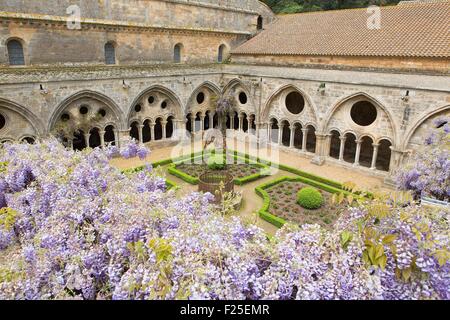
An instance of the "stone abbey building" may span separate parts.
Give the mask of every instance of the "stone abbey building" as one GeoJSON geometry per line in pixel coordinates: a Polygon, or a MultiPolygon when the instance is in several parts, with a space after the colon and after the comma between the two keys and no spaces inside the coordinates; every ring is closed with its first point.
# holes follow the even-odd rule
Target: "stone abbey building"
{"type": "Polygon", "coordinates": [[[31,143],[54,132],[68,132],[63,141],[77,149],[119,143],[130,136],[143,142],[177,140],[182,136],[174,133],[182,129],[198,134],[218,124],[213,107],[218,96],[234,96],[236,113],[226,123],[244,136],[264,137],[273,144],[311,160],[318,165],[327,162],[386,177],[413,152],[419,150],[428,132],[440,119],[450,115],[450,1],[404,1],[395,6],[381,8],[381,12],[358,9],[275,16],[264,3],[253,0],[0,0],[0,141],[25,141],[31,143]]]}

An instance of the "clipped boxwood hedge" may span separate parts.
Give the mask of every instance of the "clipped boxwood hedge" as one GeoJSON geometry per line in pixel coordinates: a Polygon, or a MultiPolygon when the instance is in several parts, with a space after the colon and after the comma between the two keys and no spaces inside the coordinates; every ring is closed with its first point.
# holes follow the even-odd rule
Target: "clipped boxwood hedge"
{"type": "Polygon", "coordinates": [[[319,209],[324,203],[324,199],[322,195],[316,188],[310,187],[305,187],[300,190],[297,195],[297,203],[302,207],[306,209],[313,210],[319,209]]]}

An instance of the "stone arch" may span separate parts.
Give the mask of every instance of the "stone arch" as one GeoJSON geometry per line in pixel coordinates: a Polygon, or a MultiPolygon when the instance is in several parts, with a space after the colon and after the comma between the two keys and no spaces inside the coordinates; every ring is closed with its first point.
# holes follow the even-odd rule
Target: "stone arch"
{"type": "Polygon", "coordinates": [[[374,149],[373,145],[375,141],[373,138],[368,135],[365,135],[359,139],[361,144],[360,148],[359,165],[363,166],[364,167],[370,168],[372,164],[373,154],[373,149],[374,149]]]}
{"type": "Polygon", "coordinates": [[[322,126],[322,131],[329,132],[331,127],[338,128],[342,131],[346,131],[350,129],[358,136],[369,135],[375,140],[375,138],[386,134],[386,127],[390,131],[392,140],[397,141],[397,137],[398,131],[395,119],[391,111],[382,103],[377,99],[370,95],[364,92],[358,92],[345,97],[336,102],[330,110],[329,110],[324,118],[322,126]],[[355,124],[349,115],[351,107],[355,104],[362,101],[366,101],[376,107],[378,112],[379,110],[387,116],[383,117],[378,114],[374,123],[366,127],[363,127],[355,124]],[[377,126],[383,122],[386,117],[387,123],[384,125],[377,126]]]}
{"type": "Polygon", "coordinates": [[[271,111],[275,112],[274,108],[277,108],[278,113],[282,114],[286,117],[292,118],[296,121],[300,121],[302,118],[305,122],[309,122],[317,124],[319,120],[317,108],[314,103],[311,97],[303,90],[295,85],[291,84],[287,84],[280,87],[273,92],[269,97],[264,105],[261,113],[261,117],[262,121],[266,121],[271,115],[271,111]],[[296,115],[289,114],[284,110],[284,101],[282,102],[283,106],[281,106],[281,100],[279,105],[273,106],[276,99],[280,98],[286,93],[295,92],[293,91],[300,93],[303,98],[305,102],[304,108],[300,114],[296,115]]]}
{"type": "Polygon", "coordinates": [[[240,113],[243,112],[247,114],[254,113],[256,114],[256,108],[251,98],[251,89],[244,82],[237,78],[236,78],[229,81],[222,90],[222,94],[225,96],[232,95],[235,99],[235,110],[240,113]],[[241,103],[239,96],[242,93],[244,93],[246,97],[246,103],[241,103]]]}
{"type": "Polygon", "coordinates": [[[12,66],[22,66],[26,65],[26,53],[25,55],[26,42],[21,38],[16,37],[12,37],[7,39],[5,43],[6,45],[7,52],[9,65],[12,66]]]}
{"type": "MultiPolygon", "coordinates": [[[[402,144],[402,149],[407,149],[412,142],[411,141],[418,130],[425,125],[427,121],[432,121],[434,117],[435,119],[443,114],[446,116],[450,117],[450,103],[440,107],[430,112],[429,111],[422,113],[409,129],[402,144]]],[[[423,136],[423,141],[425,138],[423,136]]]]}
{"type": "Polygon", "coordinates": [[[55,126],[61,118],[61,117],[65,112],[74,111],[79,108],[78,103],[81,104],[85,103],[88,104],[90,100],[96,104],[95,110],[102,108],[108,108],[112,113],[108,113],[106,119],[100,121],[110,123],[112,122],[117,124],[118,129],[124,129],[126,127],[122,111],[114,101],[105,95],[101,93],[93,91],[87,90],[83,90],[72,95],[62,101],[57,107],[50,118],[48,125],[48,131],[50,132],[55,126]]]}
{"type": "Polygon", "coordinates": [[[344,133],[345,140],[344,147],[343,160],[346,162],[353,164],[355,163],[356,152],[357,146],[357,137],[353,132],[349,131],[344,133]]]}
{"type": "Polygon", "coordinates": [[[182,105],[181,101],[177,95],[172,90],[160,85],[153,85],[141,92],[133,101],[129,109],[127,117],[127,123],[137,119],[142,119],[163,117],[165,119],[170,115],[175,115],[176,119],[183,119],[182,105]],[[135,109],[136,105],[140,105],[141,109],[138,113],[135,109]],[[164,109],[162,105],[164,101],[169,104],[164,109]],[[153,97],[153,102],[149,99],[153,97]]]}
{"type": "Polygon", "coordinates": [[[229,45],[225,43],[221,43],[218,48],[218,52],[217,61],[219,63],[221,63],[227,60],[229,56],[230,49],[229,45]]]}
{"type": "Polygon", "coordinates": [[[186,114],[191,112],[196,113],[199,111],[205,111],[214,109],[212,105],[212,100],[214,96],[219,97],[221,93],[221,91],[219,87],[210,81],[206,81],[201,84],[193,91],[188,100],[186,107],[186,114]],[[204,99],[202,103],[197,102],[197,98],[200,93],[204,93],[204,99]]]}
{"type": "Polygon", "coordinates": [[[339,159],[340,155],[341,141],[342,133],[337,129],[332,128],[329,132],[330,136],[330,145],[329,156],[332,158],[339,159]]]}
{"type": "Polygon", "coordinates": [[[20,140],[20,136],[30,136],[34,137],[43,136],[47,133],[45,127],[39,118],[27,108],[19,104],[6,99],[0,98],[0,113],[5,120],[4,127],[0,129],[0,139],[5,139],[20,140]]]}

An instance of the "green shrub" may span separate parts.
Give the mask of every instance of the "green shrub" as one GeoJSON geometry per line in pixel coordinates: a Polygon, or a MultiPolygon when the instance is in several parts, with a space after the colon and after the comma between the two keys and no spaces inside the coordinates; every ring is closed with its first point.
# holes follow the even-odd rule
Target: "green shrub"
{"type": "Polygon", "coordinates": [[[214,170],[224,170],[226,165],[226,158],[223,156],[225,155],[211,155],[207,163],[209,169],[214,170]]]}
{"type": "Polygon", "coordinates": [[[297,203],[301,206],[306,209],[313,210],[318,209],[323,205],[324,201],[322,194],[316,189],[311,187],[305,187],[298,192],[297,201],[297,203]]]}

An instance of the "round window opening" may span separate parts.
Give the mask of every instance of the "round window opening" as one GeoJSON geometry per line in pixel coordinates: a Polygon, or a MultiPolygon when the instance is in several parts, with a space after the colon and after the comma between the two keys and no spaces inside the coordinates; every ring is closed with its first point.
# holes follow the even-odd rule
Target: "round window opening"
{"type": "Polygon", "coordinates": [[[98,112],[98,113],[103,119],[106,115],[106,110],[102,109],[101,108],[98,112]]]}
{"type": "Polygon", "coordinates": [[[150,96],[148,99],[149,104],[153,104],[155,101],[155,97],[154,96],[150,96]]]}
{"type": "Polygon", "coordinates": [[[374,123],[377,118],[377,110],[375,106],[371,103],[367,101],[361,101],[356,103],[352,106],[351,113],[351,117],[354,122],[358,125],[363,126],[368,126],[374,123]]]}
{"type": "Polygon", "coordinates": [[[70,115],[66,113],[61,116],[61,120],[64,122],[66,122],[70,120],[70,115]]]}
{"type": "Polygon", "coordinates": [[[163,109],[167,108],[168,103],[166,102],[168,101],[163,101],[161,104],[161,108],[163,109]]]}
{"type": "Polygon", "coordinates": [[[0,130],[4,128],[6,124],[6,120],[4,116],[0,114],[0,130]]]}
{"type": "Polygon", "coordinates": [[[80,114],[85,115],[89,112],[89,110],[87,106],[81,106],[79,110],[80,114]]]}
{"type": "Polygon", "coordinates": [[[137,104],[134,108],[135,112],[137,113],[141,112],[142,108],[140,104],[137,104]]]}
{"type": "Polygon", "coordinates": [[[198,93],[198,94],[196,99],[198,104],[202,104],[205,100],[205,94],[202,92],[198,93]]]}
{"type": "Polygon", "coordinates": [[[286,97],[285,103],[288,111],[293,114],[299,114],[304,110],[305,102],[303,97],[300,93],[296,92],[290,92],[286,97]]]}
{"type": "Polygon", "coordinates": [[[246,104],[248,100],[247,96],[245,92],[241,92],[239,95],[239,102],[243,105],[245,105],[246,104]]]}

